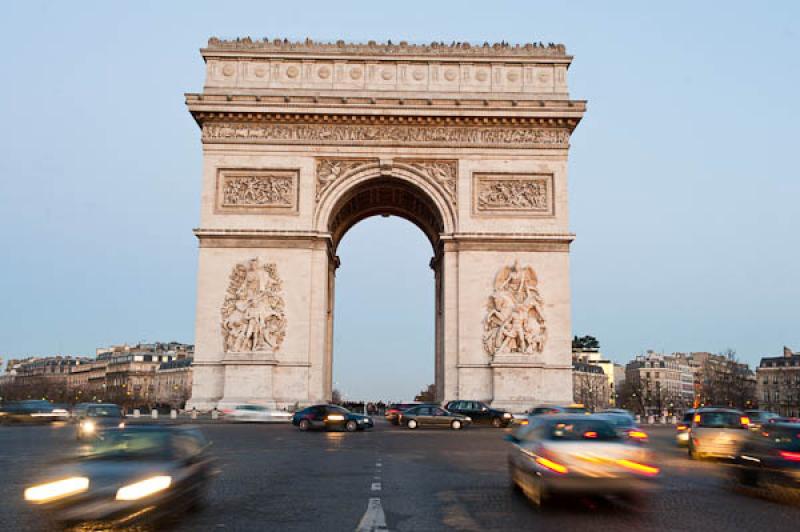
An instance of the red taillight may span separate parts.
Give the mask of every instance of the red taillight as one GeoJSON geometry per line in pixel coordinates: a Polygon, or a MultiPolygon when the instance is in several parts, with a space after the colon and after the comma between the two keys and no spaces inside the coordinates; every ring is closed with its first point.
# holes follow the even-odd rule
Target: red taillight
{"type": "Polygon", "coordinates": [[[633,439],[642,440],[647,440],[648,436],[646,432],[640,431],[628,431],[628,436],[633,439]]]}
{"type": "Polygon", "coordinates": [[[621,459],[623,460],[617,460],[617,464],[628,469],[644,475],[651,476],[657,475],[660,471],[658,467],[648,465],[639,463],[633,461],[627,460],[621,459]]]}
{"type": "Polygon", "coordinates": [[[686,425],[682,424],[681,424],[677,426],[677,430],[679,431],[683,431],[687,430],[688,427],[686,425]]]}
{"type": "Polygon", "coordinates": [[[784,451],[780,451],[779,453],[782,458],[786,460],[796,462],[800,462],[800,453],[796,452],[784,451]]]}
{"type": "Polygon", "coordinates": [[[223,409],[222,412],[224,414],[229,414],[233,413],[233,410],[231,409],[223,409]]]}
{"type": "Polygon", "coordinates": [[[597,432],[593,431],[588,431],[583,434],[584,438],[591,439],[596,439],[598,436],[597,432]]]}
{"type": "Polygon", "coordinates": [[[539,465],[548,470],[561,474],[565,474],[568,472],[568,468],[565,466],[541,456],[539,456],[534,459],[539,465]]]}

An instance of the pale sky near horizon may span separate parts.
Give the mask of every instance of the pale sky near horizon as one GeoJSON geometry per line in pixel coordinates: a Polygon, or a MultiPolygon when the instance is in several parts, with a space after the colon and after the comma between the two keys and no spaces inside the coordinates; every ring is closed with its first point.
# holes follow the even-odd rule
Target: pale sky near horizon
{"type": "MultiPolygon", "coordinates": [[[[622,362],[643,351],[719,351],[731,347],[747,362],[781,354],[783,344],[800,351],[800,237],[797,88],[800,83],[800,5],[796,2],[623,2],[603,3],[579,2],[186,2],[21,2],[7,5],[0,20],[2,114],[0,172],[0,357],[62,353],[92,354],[96,346],[163,340],[193,342],[197,250],[191,229],[198,225],[201,155],[198,129],[183,105],[183,93],[200,91],[205,71],[198,50],[211,35],[336,40],[564,42],[575,58],[569,73],[571,97],[588,100],[588,113],[573,135],[569,171],[571,229],[578,234],[571,255],[574,333],[597,335],[607,356],[622,362]]],[[[338,249],[343,264],[337,275],[335,381],[349,397],[409,398],[433,379],[433,277],[428,265],[431,247],[417,227],[396,218],[372,218],[355,226],[338,249]]]]}

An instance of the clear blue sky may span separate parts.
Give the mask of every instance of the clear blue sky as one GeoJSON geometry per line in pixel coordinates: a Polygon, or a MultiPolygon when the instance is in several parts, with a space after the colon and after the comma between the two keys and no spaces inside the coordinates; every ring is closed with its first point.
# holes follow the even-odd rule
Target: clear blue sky
{"type": "MultiPolygon", "coordinates": [[[[589,100],[589,111],[573,137],[570,166],[571,226],[578,236],[572,254],[574,332],[597,335],[609,356],[621,361],[648,348],[667,351],[736,349],[746,362],[781,353],[784,343],[800,350],[798,118],[800,4],[796,2],[613,2],[408,2],[25,2],[7,4],[0,19],[0,108],[4,124],[0,131],[0,356],[92,352],[97,345],[145,340],[193,340],[196,243],[190,231],[198,222],[201,153],[198,130],[183,105],[183,93],[200,90],[205,72],[198,51],[210,35],[363,40],[564,42],[575,58],[569,77],[572,97],[589,100]]],[[[337,290],[336,379],[349,396],[409,397],[433,379],[432,276],[426,264],[431,252],[422,234],[407,222],[373,218],[356,226],[343,240],[337,290]]]]}

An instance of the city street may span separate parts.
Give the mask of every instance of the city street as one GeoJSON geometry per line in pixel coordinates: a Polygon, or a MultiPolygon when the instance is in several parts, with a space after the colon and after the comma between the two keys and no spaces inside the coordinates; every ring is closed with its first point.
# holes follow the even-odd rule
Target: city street
{"type": "MultiPolygon", "coordinates": [[[[220,473],[213,482],[209,504],[205,510],[182,517],[173,525],[175,530],[277,530],[352,531],[382,511],[389,530],[717,530],[792,530],[800,519],[800,508],[729,490],[724,480],[722,464],[688,461],[685,451],[672,445],[672,427],[659,427],[649,430],[664,473],[660,489],[636,508],[619,501],[564,500],[542,513],[510,489],[506,467],[506,430],[474,428],[461,431],[409,430],[390,426],[380,418],[373,432],[346,433],[300,432],[292,426],[215,423],[201,425],[219,462],[220,473]]],[[[73,452],[75,445],[73,426],[0,426],[0,470],[4,471],[0,497],[0,530],[49,530],[47,523],[23,503],[22,494],[29,472],[64,453],[73,452]]]]}

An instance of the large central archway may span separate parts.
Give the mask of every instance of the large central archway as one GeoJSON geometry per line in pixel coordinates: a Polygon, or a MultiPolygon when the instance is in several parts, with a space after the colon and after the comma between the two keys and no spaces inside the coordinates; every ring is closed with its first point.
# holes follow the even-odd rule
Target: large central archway
{"type": "Polygon", "coordinates": [[[331,399],[333,315],[338,246],[344,234],[360,220],[377,215],[401,216],[419,227],[431,243],[435,281],[435,381],[439,400],[474,399],[509,408],[528,408],[535,402],[571,400],[569,247],[574,236],[568,231],[567,162],[570,136],[584,114],[586,102],[569,99],[566,73],[572,59],[561,45],[393,45],[211,39],[202,53],[208,70],[202,94],[187,94],[187,105],[202,132],[204,170],[200,227],[194,231],[200,245],[193,392],[190,405],[203,409],[241,401],[293,406],[331,399]]]}
{"type": "MultiPolygon", "coordinates": [[[[445,217],[429,194],[411,180],[380,173],[372,178],[373,170],[366,170],[366,176],[352,176],[351,185],[328,198],[333,204],[327,222],[327,229],[331,239],[332,254],[336,257],[329,271],[329,305],[325,371],[326,386],[330,388],[333,383],[335,294],[336,269],[340,266],[337,250],[344,235],[357,223],[372,216],[398,216],[417,226],[429,240],[434,258],[440,246],[440,237],[445,231],[445,217]]],[[[434,331],[434,382],[438,399],[443,397],[444,369],[442,354],[442,331],[441,311],[443,298],[440,269],[440,263],[432,258],[430,264],[435,276],[434,331]]]]}

